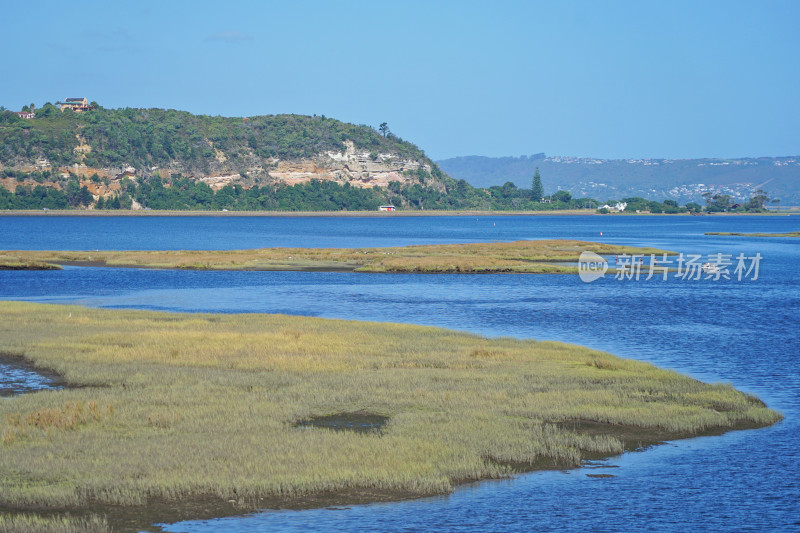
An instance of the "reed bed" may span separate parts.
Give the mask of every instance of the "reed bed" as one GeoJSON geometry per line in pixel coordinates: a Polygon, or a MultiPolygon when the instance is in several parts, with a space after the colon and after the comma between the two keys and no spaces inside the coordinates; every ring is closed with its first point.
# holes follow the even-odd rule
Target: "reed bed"
{"type": "Polygon", "coordinates": [[[576,273],[577,267],[556,263],[577,262],[582,251],[591,251],[602,255],[627,254],[657,254],[672,253],[652,248],[630,247],[570,240],[540,240],[505,243],[480,243],[441,245],[421,245],[402,247],[346,249],[342,248],[272,248],[248,250],[202,251],[9,251],[0,253],[0,269],[4,265],[28,265],[34,270],[38,266],[72,264],[90,266],[123,266],[127,267],[208,270],[343,270],[363,272],[417,272],[476,273],[506,272],[525,273],[576,273]]]}
{"type": "Polygon", "coordinates": [[[87,517],[74,517],[67,515],[45,516],[21,514],[0,514],[0,533],[106,533],[112,531],[106,519],[95,515],[87,517]]]}
{"type": "Polygon", "coordinates": [[[70,387],[27,394],[0,401],[0,506],[4,508],[67,510],[102,505],[143,508],[155,500],[177,502],[202,496],[228,502],[245,511],[280,501],[282,506],[310,495],[339,493],[424,495],[446,493],[463,481],[507,476],[524,469],[574,467],[587,457],[616,454],[632,446],[624,437],[632,428],[656,440],[770,425],[782,417],[758,400],[725,384],[708,384],[644,363],[573,345],[506,338],[492,339],[437,328],[270,315],[173,314],[127,310],[109,310],[0,301],[0,355],[24,358],[64,376],[70,387]],[[317,416],[359,412],[390,417],[381,432],[358,433],[295,425],[317,416]],[[602,426],[603,431],[581,432],[579,422],[602,426]]]}

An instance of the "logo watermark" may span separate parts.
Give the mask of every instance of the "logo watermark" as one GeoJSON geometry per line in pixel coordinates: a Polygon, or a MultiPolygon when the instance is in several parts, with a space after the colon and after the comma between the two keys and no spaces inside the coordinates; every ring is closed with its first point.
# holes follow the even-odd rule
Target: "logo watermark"
{"type": "Polygon", "coordinates": [[[585,251],[581,253],[579,260],[579,275],[582,281],[588,283],[600,278],[604,277],[609,268],[607,260],[601,256],[593,252],[585,251]]]}
{"type": "MultiPolygon", "coordinates": [[[[686,281],[709,280],[741,281],[745,280],[754,281],[758,280],[760,264],[763,258],[760,253],[750,256],[741,253],[735,257],[731,254],[718,253],[706,255],[681,253],[677,255],[660,254],[638,255],[621,254],[614,257],[614,280],[634,280],[658,278],[664,281],[669,279],[670,275],[675,279],[686,281]]],[[[588,283],[604,277],[611,267],[608,260],[593,252],[585,251],[580,254],[578,266],[581,280],[588,283]]]]}

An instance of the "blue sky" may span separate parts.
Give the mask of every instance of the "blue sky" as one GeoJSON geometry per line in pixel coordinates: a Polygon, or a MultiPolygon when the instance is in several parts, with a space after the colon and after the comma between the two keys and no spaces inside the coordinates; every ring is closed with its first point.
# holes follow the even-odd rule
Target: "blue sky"
{"type": "Polygon", "coordinates": [[[350,122],[375,126],[386,121],[394,133],[422,147],[434,160],[462,155],[504,156],[539,153],[608,158],[649,157],[683,158],[800,155],[800,3],[796,1],[561,1],[392,1],[180,2],[164,0],[157,2],[9,2],[2,8],[0,105],[16,110],[23,105],[85,96],[107,107],[164,107],[211,115],[246,116],[283,113],[320,114],[350,122]]]}

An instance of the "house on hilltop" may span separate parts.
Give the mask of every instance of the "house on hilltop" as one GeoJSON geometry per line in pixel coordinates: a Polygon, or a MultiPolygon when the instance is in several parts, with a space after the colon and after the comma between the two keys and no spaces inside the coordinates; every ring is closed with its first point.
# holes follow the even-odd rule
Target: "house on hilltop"
{"type": "Polygon", "coordinates": [[[30,110],[31,111],[20,111],[16,112],[20,118],[25,119],[31,119],[35,118],[35,109],[33,105],[31,105],[30,110]]]}
{"type": "Polygon", "coordinates": [[[70,109],[75,112],[82,112],[91,109],[88,101],[86,97],[82,98],[66,98],[63,103],[57,103],[58,107],[62,112],[66,109],[70,109]]]}

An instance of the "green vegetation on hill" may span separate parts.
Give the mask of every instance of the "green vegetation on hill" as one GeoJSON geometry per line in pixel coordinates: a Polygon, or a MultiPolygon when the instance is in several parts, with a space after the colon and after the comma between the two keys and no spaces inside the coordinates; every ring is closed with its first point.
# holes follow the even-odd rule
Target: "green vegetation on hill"
{"type": "Polygon", "coordinates": [[[62,112],[52,105],[48,104],[36,111],[36,119],[24,120],[11,111],[0,111],[0,163],[5,165],[45,158],[53,165],[60,166],[82,163],[95,168],[131,165],[137,168],[148,168],[179,162],[187,173],[203,172],[220,149],[233,163],[239,158],[256,157],[264,159],[277,158],[290,160],[311,157],[323,151],[344,151],[344,141],[352,141],[358,149],[385,152],[408,158],[429,161],[419,148],[391,134],[383,135],[371,127],[350,124],[322,116],[278,115],[242,118],[196,115],[182,111],[158,109],[107,109],[100,107],[84,113],[62,112]],[[84,153],[74,151],[79,145],[78,133],[92,151],[84,153]]]}
{"type": "MultiPolygon", "coordinates": [[[[473,188],[466,181],[449,179],[420,149],[392,134],[384,123],[378,131],[371,127],[354,125],[321,116],[280,115],[243,118],[200,116],[180,111],[156,109],[105,109],[99,106],[85,113],[63,112],[48,104],[37,110],[34,120],[23,120],[12,112],[0,109],[0,167],[5,167],[0,177],[16,179],[15,192],[0,187],[0,209],[66,209],[70,208],[129,209],[135,199],[143,208],[179,210],[375,210],[379,205],[390,203],[409,209],[539,210],[573,208],[566,201],[543,204],[533,201],[529,192],[509,184],[487,190],[473,188]],[[393,182],[386,188],[367,188],[322,181],[287,186],[283,182],[231,184],[217,191],[194,178],[222,165],[248,179],[245,169],[255,166],[269,170],[275,160],[296,160],[315,156],[322,152],[343,152],[350,141],[356,149],[373,154],[386,153],[430,165],[430,172],[422,168],[406,171],[407,183],[393,182]],[[54,170],[21,171],[19,167],[30,167],[44,159],[53,169],[81,163],[90,168],[123,168],[130,165],[138,169],[136,178],[121,181],[122,191],[95,201],[77,175],[64,176],[54,170]],[[166,167],[180,167],[180,173],[164,172],[166,167]]],[[[96,175],[89,178],[96,184],[109,181],[96,175]]]]}
{"type": "MultiPolygon", "coordinates": [[[[370,211],[385,203],[412,210],[504,210],[537,211],[569,209],[597,209],[603,204],[592,198],[577,198],[565,189],[543,198],[544,186],[537,167],[531,189],[520,188],[510,181],[484,189],[471,186],[466,180],[450,178],[416,146],[393,135],[384,122],[377,130],[369,126],[349,124],[322,116],[281,115],[238,118],[198,115],[181,111],[157,109],[106,109],[96,105],[88,112],[61,111],[46,103],[31,120],[23,120],[15,113],[0,108],[0,179],[12,179],[14,193],[0,184],[0,209],[130,209],[136,202],[140,207],[161,210],[370,211]],[[404,181],[392,181],[388,187],[362,187],[321,180],[289,185],[266,174],[281,161],[307,160],[325,152],[345,153],[349,142],[363,154],[389,154],[422,164],[415,170],[405,170],[404,181]],[[78,163],[89,169],[122,169],[133,165],[137,174],[110,184],[109,179],[86,171],[83,178],[69,172],[78,163]],[[242,178],[218,190],[195,178],[203,176],[239,174],[242,178]],[[258,176],[247,176],[250,170],[258,176]]],[[[629,212],[677,213],[700,210],[699,205],[682,208],[674,201],[654,202],[639,198],[626,198],[629,212]]],[[[730,210],[717,205],[731,197],[717,194],[706,210],[730,210]]],[[[749,207],[761,209],[763,201],[749,207]]]]}

